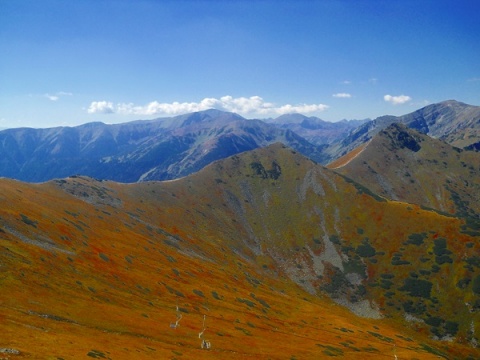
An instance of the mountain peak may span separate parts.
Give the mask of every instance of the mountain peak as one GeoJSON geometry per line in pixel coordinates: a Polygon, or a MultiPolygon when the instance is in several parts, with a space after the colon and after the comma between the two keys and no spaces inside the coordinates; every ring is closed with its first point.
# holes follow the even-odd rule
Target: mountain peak
{"type": "Polygon", "coordinates": [[[390,138],[393,147],[401,149],[406,148],[412,151],[416,152],[421,149],[419,142],[408,128],[404,124],[398,123],[394,123],[381,132],[376,136],[386,136],[390,138]]]}

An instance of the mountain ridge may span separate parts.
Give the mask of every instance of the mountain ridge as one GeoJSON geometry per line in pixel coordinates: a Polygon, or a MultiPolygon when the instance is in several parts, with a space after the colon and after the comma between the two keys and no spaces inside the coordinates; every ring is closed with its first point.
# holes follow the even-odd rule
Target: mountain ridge
{"type": "Polygon", "coordinates": [[[353,130],[348,136],[332,145],[325,150],[331,161],[340,157],[346,154],[361,144],[367,142],[376,134],[390,125],[397,122],[402,123],[409,127],[432,137],[441,139],[456,147],[463,148],[468,148],[472,150],[479,148],[480,130],[480,106],[469,105],[455,100],[448,100],[438,103],[429,105],[408,114],[400,116],[385,115],[365,123],[353,130]]]}
{"type": "Polygon", "coordinates": [[[394,123],[377,134],[368,142],[358,148],[351,153],[329,165],[337,171],[366,186],[374,192],[388,198],[416,204],[448,213],[458,214],[475,218],[480,218],[480,200],[477,196],[480,192],[480,185],[477,180],[480,176],[480,153],[462,150],[454,147],[441,140],[434,139],[400,123],[394,123]]]}

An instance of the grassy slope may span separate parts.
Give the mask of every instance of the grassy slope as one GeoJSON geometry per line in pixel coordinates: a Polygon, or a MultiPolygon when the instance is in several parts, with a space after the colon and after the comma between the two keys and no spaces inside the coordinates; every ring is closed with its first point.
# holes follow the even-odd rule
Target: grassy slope
{"type": "MultiPolygon", "coordinates": [[[[436,358],[435,352],[450,357],[480,356],[473,348],[456,343],[447,344],[430,341],[420,325],[418,329],[407,326],[397,317],[375,320],[358,317],[321,294],[312,276],[316,271],[311,253],[320,254],[325,250],[325,236],[338,235],[342,244],[357,247],[366,236],[376,249],[377,266],[370,257],[361,261],[367,265],[369,281],[380,281],[379,273],[391,272],[392,267],[383,261],[409,233],[435,230],[435,234],[456,240],[448,245],[459,257],[478,252],[478,245],[464,247],[472,238],[459,232],[460,221],[399,203],[379,202],[332,173],[278,145],[216,163],[194,176],[172,182],[125,185],[75,178],[38,185],[2,180],[0,200],[0,321],[2,328],[0,347],[18,349],[21,355],[7,355],[12,358],[178,358],[232,358],[313,359],[338,355],[348,358],[376,358],[380,356],[406,358],[436,358]],[[207,316],[205,338],[213,342],[211,351],[201,350],[198,334],[201,330],[203,314],[207,316]],[[316,294],[309,294],[307,284],[295,284],[299,274],[312,284],[316,294]],[[176,316],[176,305],[183,316],[177,329],[169,328],[176,316]],[[275,161],[281,167],[280,176],[271,165],[275,161]],[[260,170],[254,163],[261,163],[266,173],[260,170]]],[[[438,276],[446,278],[437,291],[451,287],[449,274],[458,269],[443,267],[438,276]]],[[[376,286],[370,289],[383,308],[382,292],[376,286]]],[[[406,250],[402,253],[427,251],[429,246],[406,250]]],[[[397,273],[398,280],[408,276],[408,269],[397,273]]],[[[469,294],[468,288],[459,295],[469,294]]]]}

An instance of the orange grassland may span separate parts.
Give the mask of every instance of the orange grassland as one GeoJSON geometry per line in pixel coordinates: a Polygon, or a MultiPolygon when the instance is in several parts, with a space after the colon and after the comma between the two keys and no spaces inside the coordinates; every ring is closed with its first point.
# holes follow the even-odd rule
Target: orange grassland
{"type": "MultiPolygon", "coordinates": [[[[2,178],[0,184],[0,359],[319,359],[337,357],[348,359],[397,359],[480,358],[480,353],[467,344],[432,341],[428,334],[395,318],[371,319],[359,317],[322,294],[310,294],[288,278],[270,257],[264,254],[253,255],[244,244],[246,233],[225,205],[213,181],[203,174],[172,182],[123,185],[84,178],[73,178],[41,184],[28,184],[2,178]],[[202,349],[199,335],[205,323],[203,338],[211,343],[211,349],[202,349]],[[179,327],[171,328],[180,314],[179,327]]],[[[441,226],[455,233],[458,219],[446,219],[441,226]]],[[[416,208],[417,217],[427,219],[434,215],[416,208]]],[[[407,216],[406,205],[391,203],[401,209],[397,213],[407,216]]],[[[386,228],[381,236],[388,238],[392,233],[386,228]]],[[[227,171],[224,181],[233,174],[227,171]]]]}

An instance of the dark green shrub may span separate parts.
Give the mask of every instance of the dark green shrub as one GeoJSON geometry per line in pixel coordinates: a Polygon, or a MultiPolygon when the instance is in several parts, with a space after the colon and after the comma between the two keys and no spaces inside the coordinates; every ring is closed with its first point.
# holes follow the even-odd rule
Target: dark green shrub
{"type": "Polygon", "coordinates": [[[339,245],[341,244],[340,241],[340,240],[339,236],[334,234],[335,235],[330,235],[329,238],[332,243],[339,245]]]}
{"type": "Polygon", "coordinates": [[[393,274],[385,273],[380,275],[382,279],[392,279],[396,276],[393,274]]]}
{"type": "Polygon", "coordinates": [[[212,291],[212,297],[216,299],[217,300],[221,300],[224,298],[220,296],[216,291],[212,291]]]}
{"type": "Polygon", "coordinates": [[[102,253],[99,253],[99,256],[103,261],[108,262],[109,262],[109,260],[108,256],[102,253]]]}
{"type": "Polygon", "coordinates": [[[394,283],[391,281],[390,280],[382,279],[380,285],[383,289],[389,290],[394,283]]]}
{"type": "Polygon", "coordinates": [[[473,256],[466,259],[465,262],[471,266],[474,267],[480,268],[480,257],[478,256],[473,256]]]}
{"type": "Polygon", "coordinates": [[[203,292],[199,290],[195,289],[194,288],[193,293],[201,297],[205,297],[203,292]]]}
{"type": "Polygon", "coordinates": [[[480,296],[480,275],[476,276],[478,277],[475,277],[472,283],[472,290],[475,294],[479,294],[480,296]]]}
{"type": "Polygon", "coordinates": [[[455,322],[447,320],[444,327],[445,327],[446,334],[447,333],[453,336],[457,335],[459,324],[455,322]]]}
{"type": "Polygon", "coordinates": [[[431,316],[433,317],[428,317],[425,319],[425,323],[431,326],[437,327],[441,325],[444,321],[444,320],[438,317],[431,316]]]}
{"type": "Polygon", "coordinates": [[[410,295],[416,297],[430,298],[430,294],[432,287],[432,283],[426,280],[420,279],[406,278],[404,284],[399,290],[409,292],[410,295]]]}
{"type": "Polygon", "coordinates": [[[447,255],[449,255],[453,253],[447,249],[447,242],[445,238],[439,238],[434,240],[434,246],[433,251],[436,256],[436,262],[440,265],[444,264],[445,263],[451,263],[454,261],[447,255]]]}
{"type": "Polygon", "coordinates": [[[421,233],[419,234],[415,233],[409,235],[408,240],[403,243],[405,245],[411,244],[419,246],[420,245],[424,243],[424,239],[428,238],[426,233],[421,233]]]}
{"type": "Polygon", "coordinates": [[[368,242],[364,241],[361,245],[358,246],[356,252],[359,256],[364,257],[370,257],[375,256],[376,253],[375,248],[372,247],[368,242]]]}
{"type": "Polygon", "coordinates": [[[426,308],[425,304],[418,302],[415,303],[411,300],[405,301],[407,302],[402,303],[403,309],[404,307],[405,312],[412,314],[421,315],[425,313],[426,309],[426,308]]]}
{"type": "Polygon", "coordinates": [[[30,218],[23,214],[20,214],[21,217],[23,222],[28,225],[36,228],[38,223],[38,221],[31,220],[30,218]]]}

